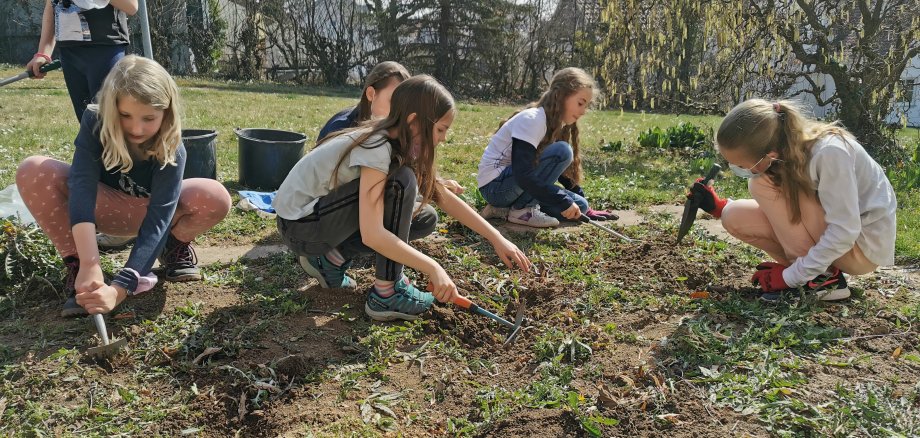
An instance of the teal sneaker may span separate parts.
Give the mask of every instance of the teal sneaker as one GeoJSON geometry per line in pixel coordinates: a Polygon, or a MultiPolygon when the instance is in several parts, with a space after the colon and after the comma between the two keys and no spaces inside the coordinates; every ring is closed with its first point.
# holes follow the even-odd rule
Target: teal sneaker
{"type": "Polygon", "coordinates": [[[389,297],[380,297],[372,285],[368,293],[368,298],[365,305],[365,312],[373,319],[379,321],[390,321],[398,319],[407,320],[415,320],[430,308],[434,300],[434,295],[419,290],[409,282],[406,276],[394,284],[395,293],[389,297]]]}
{"type": "Polygon", "coordinates": [[[323,255],[310,257],[300,256],[298,259],[301,266],[310,276],[318,280],[322,288],[343,288],[355,290],[357,287],[356,281],[344,274],[351,265],[352,261],[348,260],[341,266],[337,266],[332,263],[323,255]]]}

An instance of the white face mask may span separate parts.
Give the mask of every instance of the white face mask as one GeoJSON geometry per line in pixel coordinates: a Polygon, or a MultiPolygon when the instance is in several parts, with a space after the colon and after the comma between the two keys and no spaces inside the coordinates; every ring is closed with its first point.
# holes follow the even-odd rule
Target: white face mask
{"type": "Polygon", "coordinates": [[[757,167],[764,158],[769,158],[766,155],[749,168],[743,168],[739,166],[729,163],[729,167],[732,172],[736,175],[743,178],[750,179],[759,175],[763,174],[771,166],[773,162],[778,161],[782,162],[782,160],[770,157],[770,165],[763,171],[759,173],[754,173],[751,169],[757,167]]]}

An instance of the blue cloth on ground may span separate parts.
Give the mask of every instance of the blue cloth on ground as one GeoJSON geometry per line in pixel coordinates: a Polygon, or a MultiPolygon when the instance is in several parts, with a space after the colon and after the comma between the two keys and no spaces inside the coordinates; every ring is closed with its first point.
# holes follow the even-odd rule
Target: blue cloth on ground
{"type": "Polygon", "coordinates": [[[276,213],[272,205],[272,204],[277,192],[268,192],[246,191],[237,191],[242,198],[249,200],[249,203],[260,210],[270,213],[276,213]]]}

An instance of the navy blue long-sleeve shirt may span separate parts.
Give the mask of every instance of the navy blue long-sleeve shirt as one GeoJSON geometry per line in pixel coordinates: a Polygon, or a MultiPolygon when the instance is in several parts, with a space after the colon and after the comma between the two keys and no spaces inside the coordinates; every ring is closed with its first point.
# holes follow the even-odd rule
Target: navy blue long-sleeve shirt
{"type": "Polygon", "coordinates": [[[554,181],[547,181],[537,177],[535,173],[536,154],[537,148],[528,142],[517,138],[512,138],[512,162],[513,176],[518,185],[537,200],[541,206],[554,207],[559,211],[563,211],[569,208],[574,202],[562,188],[556,185],[554,181]]]}
{"type": "MultiPolygon", "coordinates": [[[[124,267],[132,269],[142,276],[148,274],[166,242],[178,202],[186,157],[185,146],[180,145],[176,153],[176,165],[160,165],[155,158],[134,162],[132,169],[126,173],[117,170],[107,171],[102,164],[102,147],[97,126],[97,113],[88,110],[83,113],[80,130],[75,141],[75,151],[68,180],[69,198],[69,210],[71,226],[81,223],[95,223],[95,213],[98,183],[102,183],[114,189],[135,197],[151,198],[136,241],[124,267]]],[[[137,286],[137,276],[123,268],[111,282],[133,292],[137,286]]]]}
{"type": "Polygon", "coordinates": [[[357,119],[358,115],[358,108],[356,106],[341,111],[330,118],[320,131],[318,136],[317,141],[321,140],[331,133],[344,129],[356,126],[358,123],[357,119]]]}

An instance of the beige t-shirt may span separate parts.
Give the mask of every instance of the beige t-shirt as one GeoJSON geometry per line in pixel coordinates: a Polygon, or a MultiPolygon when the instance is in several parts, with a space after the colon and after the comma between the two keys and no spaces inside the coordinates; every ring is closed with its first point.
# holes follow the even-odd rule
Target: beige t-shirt
{"type": "Polygon", "coordinates": [[[361,167],[367,167],[388,173],[392,159],[392,146],[388,139],[381,131],[373,135],[366,141],[350,151],[339,167],[336,185],[331,184],[333,169],[355,140],[355,134],[344,134],[330,140],[315,148],[301,158],[292,169],[279,188],[272,205],[280,217],[290,220],[296,220],[311,214],[318,199],[330,193],[332,189],[360,178],[361,167]]]}

